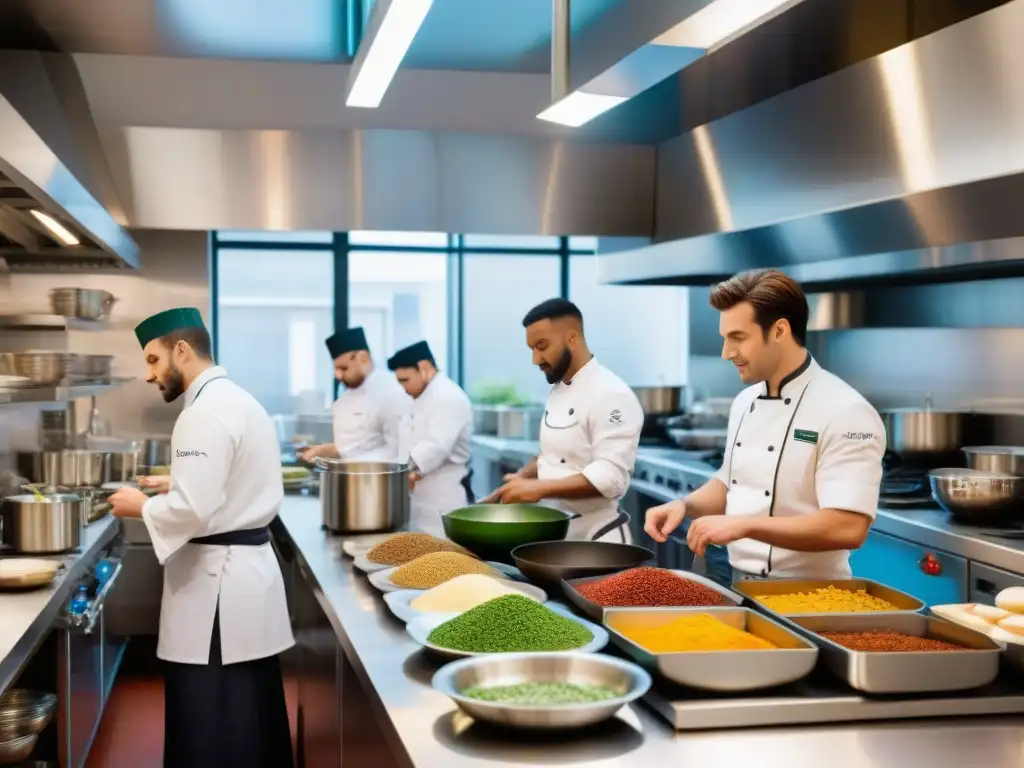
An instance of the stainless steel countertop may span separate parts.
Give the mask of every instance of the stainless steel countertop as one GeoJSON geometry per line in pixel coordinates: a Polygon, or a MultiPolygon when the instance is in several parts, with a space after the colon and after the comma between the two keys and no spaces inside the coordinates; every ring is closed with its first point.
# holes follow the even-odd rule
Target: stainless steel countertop
{"type": "Polygon", "coordinates": [[[678,734],[643,704],[625,708],[614,721],[584,735],[534,738],[518,733],[511,737],[472,725],[446,696],[433,690],[428,682],[439,665],[418,648],[363,575],[353,572],[351,561],[340,554],[341,538],[330,538],[321,531],[318,500],[287,496],[280,512],[281,526],[274,526],[293,542],[304,577],[309,580],[399,759],[407,765],[428,768],[490,768],[494,766],[571,765],[577,768],[597,768],[696,765],[756,766],[760,768],[817,768],[825,762],[832,768],[905,768],[912,765],[949,766],[977,763],[996,768],[1017,768],[1024,763],[1024,721],[1020,718],[940,719],[861,725],[763,728],[678,734]]]}
{"type": "Polygon", "coordinates": [[[120,529],[119,523],[114,517],[107,516],[86,527],[79,552],[65,555],[44,556],[44,558],[62,562],[65,567],[53,584],[46,588],[24,592],[0,592],[0,693],[8,687],[47,636],[71,590],[85,573],[86,569],[99,550],[113,539],[120,529]]]}
{"type": "MultiPolygon", "coordinates": [[[[873,529],[926,547],[945,551],[974,561],[1024,575],[1024,539],[1010,539],[984,535],[969,527],[956,524],[944,511],[937,509],[923,509],[879,507],[873,529]]],[[[489,458],[514,458],[522,460],[534,457],[540,448],[536,441],[508,440],[487,436],[473,436],[471,445],[472,450],[489,458]]],[[[681,463],[673,460],[673,450],[660,448],[649,448],[641,446],[638,454],[646,461],[679,468],[709,477],[713,474],[707,465],[681,463]]]]}

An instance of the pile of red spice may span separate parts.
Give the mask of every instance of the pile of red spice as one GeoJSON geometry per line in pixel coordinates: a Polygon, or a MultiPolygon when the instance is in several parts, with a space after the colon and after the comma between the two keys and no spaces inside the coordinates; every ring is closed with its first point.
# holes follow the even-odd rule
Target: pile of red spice
{"type": "Polygon", "coordinates": [[[710,588],[663,569],[651,567],[642,567],[621,572],[599,581],[576,585],[578,592],[592,602],[602,607],[707,606],[732,605],[722,595],[710,588]]]}
{"type": "Polygon", "coordinates": [[[969,650],[963,646],[933,638],[912,636],[889,630],[872,630],[860,632],[820,632],[821,636],[854,651],[881,652],[961,651],[969,650]]]}

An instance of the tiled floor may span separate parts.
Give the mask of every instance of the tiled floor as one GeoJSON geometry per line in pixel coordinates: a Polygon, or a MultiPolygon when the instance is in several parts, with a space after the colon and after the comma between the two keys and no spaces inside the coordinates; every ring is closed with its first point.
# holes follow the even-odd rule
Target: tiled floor
{"type": "MultiPolygon", "coordinates": [[[[161,768],[163,744],[163,684],[158,665],[154,660],[152,647],[135,646],[126,656],[88,759],[87,768],[161,768]]],[[[293,736],[296,732],[297,688],[295,681],[286,679],[285,685],[293,736]]]]}

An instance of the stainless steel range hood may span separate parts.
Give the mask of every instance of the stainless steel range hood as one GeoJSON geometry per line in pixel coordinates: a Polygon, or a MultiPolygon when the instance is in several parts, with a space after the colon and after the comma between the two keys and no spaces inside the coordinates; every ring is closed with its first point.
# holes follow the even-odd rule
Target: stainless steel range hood
{"type": "Polygon", "coordinates": [[[139,248],[107,208],[120,212],[115,199],[111,199],[112,182],[72,59],[60,54],[13,51],[0,52],[0,268],[15,270],[40,270],[98,268],[138,268],[139,248]],[[96,194],[108,196],[107,206],[97,199],[96,194]]]}
{"type": "Polygon", "coordinates": [[[781,267],[816,289],[896,282],[922,282],[1024,273],[1024,222],[1019,201],[1024,199],[1024,64],[1024,0],[1014,1],[685,134],[659,146],[655,246],[602,256],[602,278],[611,283],[702,285],[751,267],[781,267]]]}

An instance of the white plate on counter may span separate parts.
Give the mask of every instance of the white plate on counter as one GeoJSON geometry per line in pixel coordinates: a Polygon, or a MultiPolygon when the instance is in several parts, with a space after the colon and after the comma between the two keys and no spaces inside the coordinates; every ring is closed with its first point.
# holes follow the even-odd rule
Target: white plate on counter
{"type": "Polygon", "coordinates": [[[354,559],[361,555],[368,553],[371,549],[389,538],[395,534],[375,534],[371,535],[366,535],[344,541],[341,547],[343,553],[350,558],[354,559]]]}
{"type": "MultiPolygon", "coordinates": [[[[407,634],[418,644],[432,653],[449,658],[464,658],[474,656],[488,656],[493,654],[467,652],[440,647],[429,642],[428,637],[433,630],[460,614],[439,614],[419,617],[407,623],[406,628],[407,634]]],[[[605,647],[609,640],[609,634],[604,628],[577,616],[568,609],[556,603],[547,603],[545,607],[562,616],[580,624],[592,633],[593,639],[584,646],[560,652],[545,652],[548,653],[597,653],[605,647]]]]}
{"type": "MultiPolygon", "coordinates": [[[[413,591],[423,592],[427,590],[411,590],[407,587],[400,586],[393,583],[390,577],[401,565],[369,573],[369,582],[382,592],[413,591]]],[[[518,569],[508,565],[487,561],[483,562],[505,575],[511,580],[526,581],[518,569]]]]}
{"type": "MultiPolygon", "coordinates": [[[[443,615],[450,615],[446,612],[425,612],[412,607],[411,602],[425,592],[425,590],[401,590],[385,594],[384,600],[393,614],[402,621],[407,622],[423,617],[437,617],[443,615]]],[[[542,604],[547,603],[547,594],[540,588],[529,584],[521,583],[516,583],[509,586],[542,604]]]]}
{"type": "Polygon", "coordinates": [[[366,574],[371,574],[380,571],[396,567],[392,565],[376,563],[368,560],[365,552],[356,556],[353,561],[353,566],[366,574]]]}

